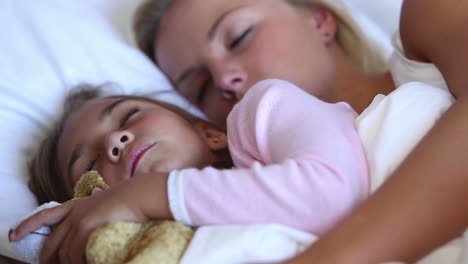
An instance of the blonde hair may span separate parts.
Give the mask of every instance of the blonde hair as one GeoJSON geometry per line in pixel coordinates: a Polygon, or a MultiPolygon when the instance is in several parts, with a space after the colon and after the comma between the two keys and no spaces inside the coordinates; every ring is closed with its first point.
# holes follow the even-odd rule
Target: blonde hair
{"type": "MultiPolygon", "coordinates": [[[[329,10],[334,14],[338,24],[337,40],[354,63],[360,67],[365,72],[383,72],[387,70],[387,64],[380,46],[366,36],[350,13],[352,13],[345,4],[340,0],[283,0],[293,5],[297,5],[312,4],[324,7],[329,10]]],[[[138,8],[134,18],[134,22],[133,26],[137,44],[140,49],[155,62],[154,45],[159,26],[163,17],[175,0],[147,0],[138,8]]]]}

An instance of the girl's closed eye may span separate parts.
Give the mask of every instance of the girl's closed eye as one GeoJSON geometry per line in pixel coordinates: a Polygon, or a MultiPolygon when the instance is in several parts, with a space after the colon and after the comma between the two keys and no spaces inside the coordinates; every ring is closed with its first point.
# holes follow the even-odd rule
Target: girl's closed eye
{"type": "Polygon", "coordinates": [[[140,108],[136,106],[132,107],[126,112],[125,113],[120,120],[119,127],[120,128],[122,128],[132,116],[140,111],[140,108]]]}
{"type": "Polygon", "coordinates": [[[91,171],[95,165],[96,163],[99,158],[99,155],[97,158],[89,162],[86,168],[86,171],[91,171]]]}

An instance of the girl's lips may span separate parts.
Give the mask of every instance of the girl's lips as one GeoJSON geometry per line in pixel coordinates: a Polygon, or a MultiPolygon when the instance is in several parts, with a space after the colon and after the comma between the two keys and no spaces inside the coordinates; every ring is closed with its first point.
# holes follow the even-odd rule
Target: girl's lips
{"type": "Polygon", "coordinates": [[[146,152],[156,144],[157,143],[153,143],[151,144],[143,144],[137,145],[131,149],[131,151],[128,156],[127,161],[127,166],[130,172],[130,177],[133,177],[135,171],[137,167],[140,160],[146,152]]]}

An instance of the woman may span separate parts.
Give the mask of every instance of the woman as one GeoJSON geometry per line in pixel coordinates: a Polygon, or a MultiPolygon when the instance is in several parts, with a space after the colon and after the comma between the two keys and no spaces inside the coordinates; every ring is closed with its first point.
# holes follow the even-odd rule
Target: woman
{"type": "Polygon", "coordinates": [[[337,21],[327,9],[305,4],[298,12],[284,1],[266,1],[256,2],[253,9],[241,8],[244,1],[203,1],[187,1],[180,4],[176,1],[149,1],[147,6],[142,7],[136,27],[140,45],[145,52],[158,63],[182,94],[204,111],[211,120],[224,125],[228,113],[236,101],[241,98],[246,88],[263,79],[276,78],[289,80],[325,101],[350,101],[358,111],[362,111],[371,101],[375,94],[375,87],[379,87],[378,93],[387,93],[394,88],[389,73],[368,75],[361,71],[381,71],[384,67],[383,59],[379,57],[375,47],[362,42],[363,35],[356,31],[356,26],[348,21],[341,23],[337,33],[337,21]],[[157,13],[170,3],[171,11],[165,16],[160,28],[157,13]],[[272,19],[264,19],[267,23],[259,23],[263,15],[272,19]],[[337,42],[337,38],[345,44],[343,49],[337,42]],[[349,86],[361,88],[350,92],[349,86]],[[312,35],[310,27],[318,27],[312,35]],[[178,19],[182,13],[185,19],[178,19]],[[334,76],[347,76],[338,79],[334,76]],[[345,54],[352,54],[351,58],[345,54]],[[194,12],[188,10],[199,10],[194,12]]]}
{"type": "MultiPolygon", "coordinates": [[[[328,102],[347,101],[358,112],[363,111],[377,93],[387,94],[395,88],[392,78],[397,80],[402,69],[393,70],[392,74],[368,74],[365,66],[376,57],[372,54],[364,59],[358,53],[367,49],[352,47],[344,36],[337,37],[337,32],[342,34],[350,24],[337,22],[331,11],[332,1],[226,0],[174,1],[150,1],[149,5],[142,7],[137,22],[137,29],[140,46],[162,69],[181,93],[198,106],[216,123],[223,124],[227,114],[238,99],[242,97],[247,87],[259,80],[274,77],[288,80],[303,88],[308,92],[328,102]]],[[[468,63],[468,50],[464,47],[468,40],[468,23],[464,18],[468,8],[468,1],[406,0],[402,9],[400,33],[405,56],[419,67],[417,62],[432,63],[440,70],[450,90],[457,100],[394,174],[372,197],[333,230],[291,263],[373,263],[392,260],[414,261],[461,233],[468,224],[468,206],[465,200],[468,187],[468,165],[464,160],[468,150],[468,122],[467,75],[463,72],[468,63]]]]}

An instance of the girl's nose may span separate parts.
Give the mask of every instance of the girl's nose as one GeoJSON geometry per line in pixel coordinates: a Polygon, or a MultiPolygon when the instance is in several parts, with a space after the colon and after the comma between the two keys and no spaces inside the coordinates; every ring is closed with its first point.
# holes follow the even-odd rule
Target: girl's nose
{"type": "Polygon", "coordinates": [[[126,130],[127,131],[117,131],[113,132],[108,136],[107,141],[106,152],[108,157],[111,161],[115,163],[119,161],[122,154],[122,152],[128,144],[129,144],[133,141],[135,137],[134,136],[131,132],[126,130]]]}

